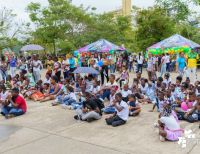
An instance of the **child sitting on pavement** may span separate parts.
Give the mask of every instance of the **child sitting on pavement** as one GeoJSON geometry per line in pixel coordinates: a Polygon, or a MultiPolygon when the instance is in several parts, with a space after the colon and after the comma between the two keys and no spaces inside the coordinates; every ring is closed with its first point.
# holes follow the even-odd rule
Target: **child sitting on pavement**
{"type": "Polygon", "coordinates": [[[126,83],[121,91],[123,101],[128,102],[128,95],[132,94],[132,91],[130,90],[129,89],[128,83],[127,85],[126,83]]]}
{"type": "Polygon", "coordinates": [[[27,107],[25,99],[21,96],[19,94],[19,89],[17,88],[13,88],[10,97],[9,95],[7,99],[3,104],[3,108],[2,106],[1,114],[5,116],[8,119],[13,117],[22,115],[26,113],[27,109],[27,107]]]}
{"type": "Polygon", "coordinates": [[[113,105],[113,101],[115,98],[116,91],[114,87],[113,89],[112,87],[110,97],[110,102],[108,106],[101,110],[106,114],[112,114],[116,112],[116,111],[115,107],[111,106],[113,105]]]}
{"type": "Polygon", "coordinates": [[[128,100],[129,110],[129,116],[138,116],[141,111],[141,108],[137,102],[136,98],[134,94],[130,94],[128,97],[129,102],[128,100]]]}
{"type": "Polygon", "coordinates": [[[129,115],[129,111],[128,104],[122,100],[122,95],[121,93],[117,93],[115,96],[115,100],[113,102],[113,107],[115,107],[117,112],[116,112],[110,117],[105,119],[107,124],[109,125],[113,125],[111,126],[115,127],[125,124],[127,122],[129,115]]]}
{"type": "Polygon", "coordinates": [[[185,120],[191,123],[195,122],[200,121],[200,96],[199,94],[196,98],[196,103],[194,107],[186,112],[182,111],[178,111],[177,113],[179,120],[185,120]]]}

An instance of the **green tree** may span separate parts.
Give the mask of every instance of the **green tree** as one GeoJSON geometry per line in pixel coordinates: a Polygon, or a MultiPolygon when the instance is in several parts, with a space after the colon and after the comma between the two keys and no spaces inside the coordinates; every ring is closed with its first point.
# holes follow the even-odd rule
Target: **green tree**
{"type": "Polygon", "coordinates": [[[27,9],[30,14],[30,17],[32,21],[36,24],[36,30],[33,34],[35,40],[37,40],[46,44],[50,44],[49,43],[53,45],[54,53],[56,50],[56,45],[59,44],[58,40],[64,40],[68,41],[77,33],[81,33],[85,28],[86,27],[84,22],[89,18],[89,17],[81,7],[76,7],[72,5],[70,1],[66,0],[48,0],[49,4],[49,6],[43,9],[39,3],[32,3],[28,5],[27,9]]]}
{"type": "Polygon", "coordinates": [[[191,3],[190,1],[182,0],[156,0],[157,5],[165,9],[167,14],[168,15],[175,19],[176,22],[181,22],[179,21],[187,20],[189,15],[191,14],[190,7],[189,9],[189,4],[191,3]]]}
{"type": "Polygon", "coordinates": [[[175,32],[175,23],[173,19],[166,15],[165,10],[162,9],[157,7],[153,7],[155,8],[150,8],[139,11],[138,12],[136,18],[137,25],[136,36],[137,45],[140,50],[145,51],[147,50],[145,49],[153,44],[158,42],[174,34],[175,32]]]}

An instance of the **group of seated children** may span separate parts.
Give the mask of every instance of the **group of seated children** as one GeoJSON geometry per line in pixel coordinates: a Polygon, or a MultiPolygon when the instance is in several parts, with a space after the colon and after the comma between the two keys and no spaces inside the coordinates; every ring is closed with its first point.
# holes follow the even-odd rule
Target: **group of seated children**
{"type": "MultiPolygon", "coordinates": [[[[166,73],[164,79],[160,77],[156,80],[149,80],[141,77],[141,73],[138,73],[136,78],[133,79],[133,85],[129,87],[128,83],[122,84],[122,80],[118,80],[121,82],[121,89],[114,74],[111,74],[109,78],[109,82],[102,86],[101,87],[96,76],[90,75],[83,77],[76,75],[76,78],[69,78],[59,81],[57,77],[47,73],[44,82],[40,80],[35,84],[31,73],[21,73],[8,82],[3,84],[0,86],[1,96],[0,104],[2,109],[1,113],[8,118],[14,116],[23,115],[26,111],[26,101],[19,94],[20,92],[23,96],[36,101],[44,102],[47,101],[52,100],[52,106],[60,105],[65,109],[71,109],[76,110],[76,115],[73,117],[78,120],[91,121],[101,119],[103,113],[112,115],[105,119],[106,123],[114,127],[125,124],[127,121],[129,116],[138,116],[141,111],[140,103],[145,104],[153,103],[152,112],[156,109],[161,114],[158,122],[159,132],[161,139],[173,140],[177,140],[182,133],[178,120],[185,120],[189,122],[195,122],[200,120],[200,82],[196,82],[194,85],[189,82],[191,81],[187,78],[185,82],[182,82],[182,77],[178,76],[176,79],[176,83],[172,83],[169,73],[166,73]],[[11,90],[11,95],[6,88],[9,89],[10,86],[11,90]]],[[[127,72],[124,69],[124,74],[127,72]]],[[[129,76],[127,74],[123,76],[129,76]]]]}

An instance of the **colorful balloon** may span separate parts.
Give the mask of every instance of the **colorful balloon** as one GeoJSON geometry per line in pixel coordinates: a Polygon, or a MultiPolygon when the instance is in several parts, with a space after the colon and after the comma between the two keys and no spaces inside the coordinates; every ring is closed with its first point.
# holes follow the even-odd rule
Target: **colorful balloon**
{"type": "Polygon", "coordinates": [[[77,57],[79,53],[78,51],[74,51],[74,56],[77,57]]]}
{"type": "Polygon", "coordinates": [[[103,61],[102,60],[98,62],[98,66],[101,67],[104,65],[103,61]]]}

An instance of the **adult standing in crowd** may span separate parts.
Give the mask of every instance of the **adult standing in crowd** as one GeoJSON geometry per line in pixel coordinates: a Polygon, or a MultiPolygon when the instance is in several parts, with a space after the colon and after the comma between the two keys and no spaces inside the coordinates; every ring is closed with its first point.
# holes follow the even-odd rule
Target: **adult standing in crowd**
{"type": "Polygon", "coordinates": [[[129,65],[128,66],[129,72],[131,72],[133,68],[134,57],[131,53],[129,56],[129,65]]]}
{"type": "Polygon", "coordinates": [[[162,55],[161,64],[161,68],[160,77],[162,77],[166,72],[166,63],[167,59],[165,54],[162,55]]]}
{"type": "Polygon", "coordinates": [[[32,68],[33,66],[33,74],[35,81],[36,82],[40,80],[41,79],[41,75],[40,72],[42,68],[42,62],[39,60],[37,55],[33,55],[32,68]]]}
{"type": "MultiPolygon", "coordinates": [[[[68,60],[69,62],[70,72],[73,73],[73,72],[76,68],[76,64],[75,59],[71,54],[68,60]]],[[[72,74],[73,80],[75,80],[74,74],[72,74]]]]}
{"type": "Polygon", "coordinates": [[[101,84],[104,85],[104,75],[106,78],[108,83],[109,79],[108,72],[108,62],[106,56],[107,55],[102,55],[102,57],[101,61],[103,61],[103,65],[100,72],[101,76],[101,84]]]}
{"type": "Polygon", "coordinates": [[[66,60],[66,56],[63,56],[62,66],[64,79],[65,79],[69,77],[69,72],[70,68],[69,67],[69,62],[67,58],[66,60]]]}
{"type": "Polygon", "coordinates": [[[137,74],[139,71],[142,75],[142,70],[144,59],[144,58],[140,52],[139,54],[136,58],[137,62],[137,74]]]}
{"type": "Polygon", "coordinates": [[[12,78],[15,76],[16,69],[17,63],[17,59],[13,56],[15,55],[12,55],[10,61],[9,65],[10,63],[10,74],[12,78]]]}
{"type": "Polygon", "coordinates": [[[177,59],[176,71],[178,72],[180,76],[183,76],[184,75],[184,71],[186,67],[186,57],[185,59],[184,54],[182,51],[179,55],[179,57],[177,59]]]}
{"type": "Polygon", "coordinates": [[[165,56],[166,66],[166,71],[169,72],[170,72],[170,56],[167,52],[165,56]]]}
{"type": "Polygon", "coordinates": [[[155,71],[155,60],[152,55],[153,54],[149,53],[148,58],[147,65],[148,79],[151,80],[152,80],[152,79],[155,74],[154,75],[155,71]]]}
{"type": "Polygon", "coordinates": [[[187,65],[188,63],[187,68],[188,73],[187,71],[187,77],[190,77],[190,74],[192,74],[192,81],[195,82],[197,78],[196,70],[197,68],[197,61],[199,58],[199,56],[197,52],[195,52],[192,48],[191,52],[190,52],[186,55],[187,61],[187,65]]]}
{"type": "Polygon", "coordinates": [[[111,59],[110,66],[110,71],[111,73],[115,73],[116,65],[117,57],[115,52],[114,54],[109,57],[111,57],[110,61],[111,59]]]}
{"type": "Polygon", "coordinates": [[[5,82],[7,75],[7,67],[8,67],[7,63],[5,59],[5,57],[1,57],[0,68],[0,81],[4,80],[5,82]]]}
{"type": "Polygon", "coordinates": [[[54,73],[57,78],[58,81],[60,81],[61,75],[61,63],[59,62],[57,57],[55,57],[54,60],[54,73]]]}

